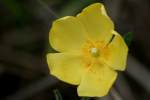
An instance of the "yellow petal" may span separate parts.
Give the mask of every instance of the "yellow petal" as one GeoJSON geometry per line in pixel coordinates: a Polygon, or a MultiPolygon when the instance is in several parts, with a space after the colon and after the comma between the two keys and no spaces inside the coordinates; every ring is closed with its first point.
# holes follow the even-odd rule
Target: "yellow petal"
{"type": "Polygon", "coordinates": [[[108,59],[105,60],[106,63],[114,69],[117,70],[121,70],[121,71],[125,70],[126,66],[127,56],[128,52],[128,48],[125,42],[124,43],[124,39],[115,31],[113,31],[113,33],[115,36],[111,43],[108,45],[109,53],[108,59]]]}
{"type": "Polygon", "coordinates": [[[53,22],[53,23],[50,33],[50,43],[55,50],[56,48],[56,50],[61,52],[64,51],[69,51],[76,50],[80,49],[82,45],[85,41],[86,34],[85,30],[83,26],[75,17],[71,16],[66,16],[68,17],[61,18],[53,22]]]}
{"type": "Polygon", "coordinates": [[[104,7],[101,3],[97,3],[93,4],[84,9],[83,10],[80,14],[77,15],[77,18],[82,22],[86,29],[90,38],[95,40],[98,41],[96,40],[100,41],[104,41],[105,43],[109,43],[108,42],[112,36],[111,32],[114,28],[113,22],[111,20],[107,15],[104,7]]]}
{"type": "Polygon", "coordinates": [[[49,53],[47,56],[47,60],[50,71],[50,73],[58,78],[63,81],[71,84],[75,84],[76,85],[80,83],[80,81],[83,69],[83,64],[80,55],[76,54],[66,53],[49,53]]]}
{"type": "Polygon", "coordinates": [[[78,95],[81,96],[97,97],[99,97],[107,95],[112,85],[116,79],[117,75],[117,72],[116,72],[108,67],[107,65],[97,64],[93,66],[92,67],[89,71],[86,71],[86,72],[82,78],[80,85],[78,87],[78,95]]]}

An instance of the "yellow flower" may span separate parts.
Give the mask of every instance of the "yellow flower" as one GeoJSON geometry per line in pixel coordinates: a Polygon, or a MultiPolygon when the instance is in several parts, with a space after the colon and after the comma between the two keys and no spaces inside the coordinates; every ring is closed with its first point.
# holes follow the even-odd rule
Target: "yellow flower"
{"type": "Polygon", "coordinates": [[[91,5],[86,8],[79,14],[75,17],[71,16],[67,16],[54,21],[52,27],[50,31],[50,38],[49,38],[51,46],[60,53],[51,53],[47,54],[47,59],[48,65],[50,69],[51,74],[63,81],[71,84],[78,85],[77,91],[79,96],[87,96],[91,97],[98,96],[103,96],[107,94],[115,80],[116,80],[117,74],[117,70],[121,71],[125,70],[127,56],[128,48],[123,39],[114,29],[114,25],[110,18],[108,16],[103,5],[100,3],[96,3],[91,5]]]}

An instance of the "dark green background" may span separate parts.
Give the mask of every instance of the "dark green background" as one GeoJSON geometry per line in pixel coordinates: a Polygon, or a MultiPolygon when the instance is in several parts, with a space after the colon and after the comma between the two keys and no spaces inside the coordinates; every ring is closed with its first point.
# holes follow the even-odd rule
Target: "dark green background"
{"type": "Polygon", "coordinates": [[[115,29],[123,35],[128,32],[133,32],[133,41],[131,42],[129,55],[128,66],[127,70],[125,72],[121,72],[116,82],[108,96],[101,98],[91,98],[98,100],[146,100],[150,99],[150,34],[150,0],[0,0],[0,100],[55,100],[54,92],[53,91],[57,88],[60,92],[64,100],[80,100],[76,93],[76,87],[59,81],[53,77],[49,75],[49,70],[46,61],[46,54],[49,52],[54,52],[49,45],[48,38],[48,34],[53,20],[54,20],[63,16],[71,15],[75,15],[81,11],[85,7],[90,4],[97,2],[101,2],[105,5],[109,15],[115,23],[115,29]],[[116,99],[115,95],[119,98],[121,99],[116,99]]]}

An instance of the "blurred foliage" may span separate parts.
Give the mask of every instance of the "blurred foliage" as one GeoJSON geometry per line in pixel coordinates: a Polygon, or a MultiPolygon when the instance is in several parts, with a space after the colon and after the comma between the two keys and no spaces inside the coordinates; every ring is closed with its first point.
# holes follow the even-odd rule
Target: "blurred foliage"
{"type": "Polygon", "coordinates": [[[75,15],[81,11],[81,9],[88,5],[92,3],[99,2],[102,0],[68,0],[68,2],[64,4],[64,5],[60,11],[59,14],[60,17],[68,15],[75,15]]]}
{"type": "Polygon", "coordinates": [[[31,14],[28,12],[23,3],[24,2],[22,2],[18,0],[1,0],[1,2],[3,6],[5,12],[2,13],[4,13],[8,16],[1,16],[1,19],[0,19],[2,23],[9,23],[13,21],[14,23],[15,21],[15,25],[18,27],[22,26],[23,28],[24,24],[26,24],[30,18],[31,14]]]}

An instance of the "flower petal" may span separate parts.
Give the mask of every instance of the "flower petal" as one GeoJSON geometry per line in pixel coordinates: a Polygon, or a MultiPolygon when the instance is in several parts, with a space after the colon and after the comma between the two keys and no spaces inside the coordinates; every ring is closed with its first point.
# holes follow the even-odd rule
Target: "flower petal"
{"type": "Polygon", "coordinates": [[[125,42],[124,43],[124,39],[115,31],[113,31],[113,33],[115,36],[111,43],[108,45],[109,52],[109,56],[108,57],[105,61],[106,63],[114,69],[117,70],[121,70],[121,71],[125,70],[126,66],[127,56],[128,52],[128,48],[125,42]]]}
{"type": "Polygon", "coordinates": [[[61,52],[64,51],[69,51],[76,50],[80,49],[83,43],[85,42],[86,34],[85,30],[83,26],[75,17],[71,16],[66,16],[68,17],[64,17],[59,19],[55,21],[54,22],[51,29],[50,34],[50,43],[55,50],[56,48],[56,50],[61,52]]]}
{"type": "Polygon", "coordinates": [[[97,64],[93,66],[92,67],[89,71],[86,72],[82,78],[80,85],[78,87],[78,95],[81,96],[98,97],[105,96],[107,94],[115,80],[116,80],[117,74],[118,73],[108,67],[107,65],[101,65],[103,64],[99,65],[97,64]]]}
{"type": "Polygon", "coordinates": [[[80,14],[77,15],[77,18],[82,22],[86,29],[90,38],[95,40],[104,41],[105,43],[109,43],[107,42],[111,39],[112,35],[111,32],[114,28],[113,22],[111,20],[107,15],[104,7],[101,3],[97,3],[93,4],[84,9],[83,10],[80,14]]]}
{"type": "Polygon", "coordinates": [[[66,53],[49,53],[47,56],[47,60],[50,71],[50,73],[58,78],[63,81],[71,84],[75,84],[76,85],[80,83],[81,76],[83,72],[82,73],[83,69],[83,65],[84,66],[82,62],[84,62],[81,59],[80,55],[76,54],[66,53]]]}

